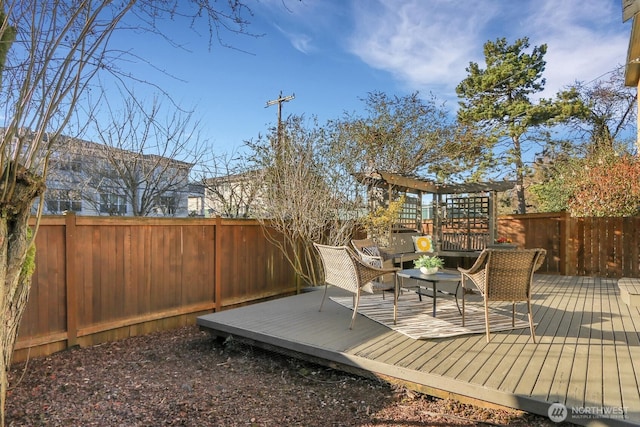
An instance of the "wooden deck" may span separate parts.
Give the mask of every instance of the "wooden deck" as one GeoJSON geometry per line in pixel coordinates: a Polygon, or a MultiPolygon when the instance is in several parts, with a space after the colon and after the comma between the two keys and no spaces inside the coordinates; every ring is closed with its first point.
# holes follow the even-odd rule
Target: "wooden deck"
{"type": "MultiPolygon", "coordinates": [[[[452,396],[460,399],[510,407],[546,416],[551,403],[564,403],[569,413],[568,421],[581,425],[640,425],[640,309],[622,303],[615,279],[545,275],[536,275],[533,306],[538,344],[531,343],[528,329],[492,334],[492,342],[486,343],[484,334],[432,340],[414,340],[359,315],[352,331],[348,329],[351,311],[327,299],[323,312],[317,311],[323,294],[320,290],[198,317],[198,325],[217,335],[230,335],[292,354],[306,355],[332,366],[363,370],[385,378],[405,383],[436,396],[452,396]]],[[[335,295],[339,290],[329,289],[335,295]]]]}

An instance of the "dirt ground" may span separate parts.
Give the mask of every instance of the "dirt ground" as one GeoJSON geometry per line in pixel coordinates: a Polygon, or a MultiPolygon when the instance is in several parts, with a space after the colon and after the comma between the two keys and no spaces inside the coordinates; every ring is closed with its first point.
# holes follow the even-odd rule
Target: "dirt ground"
{"type": "Polygon", "coordinates": [[[7,409],[7,426],[364,426],[435,426],[462,425],[557,426],[547,418],[513,411],[487,409],[426,396],[374,379],[369,379],[252,347],[230,340],[217,340],[193,325],[172,331],[131,338],[122,341],[67,351],[12,366],[7,409]]]}

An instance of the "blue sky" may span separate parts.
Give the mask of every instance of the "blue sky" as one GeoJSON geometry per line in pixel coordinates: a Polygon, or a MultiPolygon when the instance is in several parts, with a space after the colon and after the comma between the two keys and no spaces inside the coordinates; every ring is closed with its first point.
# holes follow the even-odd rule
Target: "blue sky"
{"type": "MultiPolygon", "coordinates": [[[[226,48],[215,42],[209,50],[204,27],[199,36],[178,24],[169,36],[185,49],[175,49],[144,36],[114,40],[175,77],[171,78],[147,66],[130,65],[147,80],[158,84],[185,108],[194,108],[203,125],[202,134],[218,153],[232,151],[244,141],[265,133],[277,120],[277,106],[265,108],[266,102],[282,95],[295,94],[295,100],[283,104],[283,117],[293,114],[318,117],[321,123],[347,112],[362,112],[367,92],[377,91],[400,96],[418,91],[425,96],[432,93],[454,112],[457,104],[455,87],[466,75],[465,69],[472,60],[484,67],[483,43],[504,36],[510,42],[529,36],[531,47],[547,43],[546,90],[542,95],[548,97],[575,81],[591,82],[625,63],[632,21],[622,23],[622,0],[393,0],[246,0],[254,12],[249,30],[259,38],[222,32],[223,41],[235,48],[226,48]]],[[[135,93],[142,97],[150,97],[153,89],[140,84],[135,93]]]]}

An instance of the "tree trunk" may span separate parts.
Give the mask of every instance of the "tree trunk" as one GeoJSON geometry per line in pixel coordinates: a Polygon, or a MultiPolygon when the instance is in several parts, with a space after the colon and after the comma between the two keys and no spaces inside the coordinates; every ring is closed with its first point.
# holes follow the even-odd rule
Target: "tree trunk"
{"type": "Polygon", "coordinates": [[[44,190],[43,180],[22,169],[14,172],[11,167],[7,167],[1,183],[12,182],[6,179],[6,175],[15,173],[15,187],[0,185],[0,190],[6,198],[0,207],[0,282],[2,286],[0,293],[0,310],[3,326],[0,333],[1,354],[0,361],[0,400],[1,425],[5,426],[5,405],[8,386],[8,374],[11,364],[15,342],[18,332],[19,325],[26,307],[34,268],[35,249],[32,243],[34,235],[29,231],[28,222],[33,202],[44,190]]]}
{"type": "Polygon", "coordinates": [[[516,183],[516,192],[518,205],[517,206],[517,214],[526,214],[526,202],[523,181],[519,176],[516,183]]]}
{"type": "Polygon", "coordinates": [[[517,200],[517,214],[526,214],[526,200],[524,184],[525,171],[520,141],[520,136],[513,136],[512,138],[514,150],[514,157],[516,177],[516,187],[515,185],[517,200]]]}

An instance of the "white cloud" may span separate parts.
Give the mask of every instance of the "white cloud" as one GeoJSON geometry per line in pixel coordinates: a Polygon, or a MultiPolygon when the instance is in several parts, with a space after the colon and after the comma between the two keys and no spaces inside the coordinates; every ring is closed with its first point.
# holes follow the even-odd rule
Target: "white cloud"
{"type": "Polygon", "coordinates": [[[544,75],[547,81],[546,95],[552,94],[575,81],[589,82],[602,76],[620,66],[626,61],[626,52],[629,40],[630,26],[622,24],[621,8],[614,8],[613,3],[593,0],[578,0],[558,2],[553,0],[540,1],[531,20],[530,29],[532,45],[546,43],[549,49],[546,56],[547,66],[544,75]]]}
{"type": "Polygon", "coordinates": [[[349,42],[350,51],[371,67],[389,72],[409,90],[429,91],[438,88],[438,96],[445,99],[455,98],[455,87],[466,75],[465,69],[471,61],[484,65],[483,46],[486,41],[505,36],[512,43],[516,38],[529,37],[531,46],[547,43],[547,65],[544,75],[548,84],[544,96],[552,96],[557,91],[577,80],[590,81],[615,68],[625,61],[630,26],[622,24],[620,5],[600,0],[536,0],[511,2],[483,1],[417,0],[400,2],[393,0],[378,0],[374,2],[353,2],[353,17],[355,21],[355,30],[349,42]]]}
{"type": "Polygon", "coordinates": [[[323,0],[286,1],[280,0],[262,0],[258,13],[267,17],[275,28],[283,35],[296,50],[306,54],[316,52],[321,49],[320,45],[335,36],[333,27],[339,20],[343,19],[348,7],[342,3],[334,3],[323,0]]]}
{"type": "Polygon", "coordinates": [[[294,48],[299,51],[306,54],[314,50],[313,41],[312,37],[304,33],[286,31],[278,25],[274,26],[286,37],[294,48]]]}
{"type": "Polygon", "coordinates": [[[438,1],[426,2],[422,1],[398,2],[391,0],[381,2],[374,8],[370,2],[360,2],[354,12],[357,27],[350,41],[350,50],[372,67],[388,71],[404,82],[408,87],[420,90],[427,89],[432,85],[445,86],[452,90],[465,74],[465,67],[476,55],[478,43],[475,36],[496,11],[489,3],[482,14],[470,15],[462,13],[464,2],[438,1]]]}

